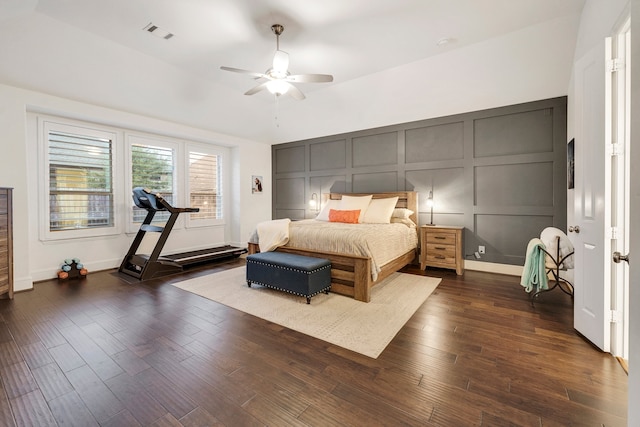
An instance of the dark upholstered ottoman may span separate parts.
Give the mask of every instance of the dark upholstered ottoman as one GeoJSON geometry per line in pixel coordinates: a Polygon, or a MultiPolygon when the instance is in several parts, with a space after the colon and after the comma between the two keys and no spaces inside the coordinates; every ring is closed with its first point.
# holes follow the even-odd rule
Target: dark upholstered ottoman
{"type": "Polygon", "coordinates": [[[311,297],[321,292],[328,293],[331,285],[331,264],[329,260],[279,252],[264,252],[250,255],[246,257],[246,279],[249,287],[254,283],[291,293],[297,295],[306,297],[308,305],[311,297]]]}

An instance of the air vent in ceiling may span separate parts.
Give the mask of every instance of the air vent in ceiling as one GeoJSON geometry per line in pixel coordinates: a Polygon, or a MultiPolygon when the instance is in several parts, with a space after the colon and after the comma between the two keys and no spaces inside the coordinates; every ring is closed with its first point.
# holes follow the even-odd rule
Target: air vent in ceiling
{"type": "Polygon", "coordinates": [[[168,40],[174,36],[175,35],[163,29],[152,23],[147,24],[143,29],[144,30],[154,35],[154,36],[168,40]]]}

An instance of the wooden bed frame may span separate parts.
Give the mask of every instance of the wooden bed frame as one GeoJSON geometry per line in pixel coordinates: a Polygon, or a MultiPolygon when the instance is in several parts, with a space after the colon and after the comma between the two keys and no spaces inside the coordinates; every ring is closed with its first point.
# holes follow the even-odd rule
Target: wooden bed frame
{"type": "MultiPolygon", "coordinates": [[[[358,301],[369,302],[371,298],[371,290],[373,286],[416,259],[417,253],[417,248],[412,250],[385,264],[379,273],[376,282],[371,279],[371,259],[367,257],[331,252],[325,252],[284,246],[279,247],[276,251],[329,259],[332,263],[331,270],[331,291],[340,294],[352,297],[358,301]]],[[[410,217],[417,225],[418,199],[418,193],[411,191],[374,193],[372,198],[383,198],[398,197],[397,208],[407,208],[414,212],[410,217]]],[[[258,244],[248,243],[248,254],[260,252],[258,244]]],[[[335,200],[341,199],[343,194],[339,193],[329,193],[328,198],[335,200]]],[[[372,193],[347,193],[351,196],[364,196],[372,193]]]]}

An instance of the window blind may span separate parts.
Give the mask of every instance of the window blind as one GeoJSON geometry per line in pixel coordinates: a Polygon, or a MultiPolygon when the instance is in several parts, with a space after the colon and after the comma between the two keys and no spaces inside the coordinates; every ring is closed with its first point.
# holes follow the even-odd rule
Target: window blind
{"type": "MultiPolygon", "coordinates": [[[[164,199],[174,207],[174,182],[175,160],[174,150],[170,148],[138,144],[132,144],[131,149],[132,171],[132,189],[136,187],[143,187],[152,189],[155,192],[161,193],[164,199]]],[[[141,223],[147,214],[146,210],[133,206],[133,216],[134,222],[141,223]]],[[[168,213],[160,212],[154,218],[154,222],[166,221],[168,217],[168,213]]]]}
{"type": "Polygon", "coordinates": [[[190,207],[199,208],[199,212],[190,214],[190,220],[199,220],[218,219],[222,218],[222,200],[220,164],[220,155],[192,152],[189,153],[189,177],[190,207]]]}
{"type": "Polygon", "coordinates": [[[111,139],[49,131],[48,136],[49,191],[49,207],[50,211],[49,224],[50,231],[103,227],[112,227],[114,222],[112,176],[112,143],[111,139]]]}

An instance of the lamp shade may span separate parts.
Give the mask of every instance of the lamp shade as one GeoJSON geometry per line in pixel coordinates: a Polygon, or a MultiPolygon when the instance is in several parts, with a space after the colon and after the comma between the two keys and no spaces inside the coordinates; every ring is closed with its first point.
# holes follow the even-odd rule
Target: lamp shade
{"type": "Polygon", "coordinates": [[[433,211],[434,203],[433,196],[433,192],[431,189],[427,198],[427,205],[430,211],[430,223],[427,225],[434,225],[433,220],[433,211]]]}
{"type": "Polygon", "coordinates": [[[311,199],[309,200],[309,204],[314,211],[319,211],[320,204],[319,201],[317,193],[314,192],[313,194],[312,192],[311,199]]]}

